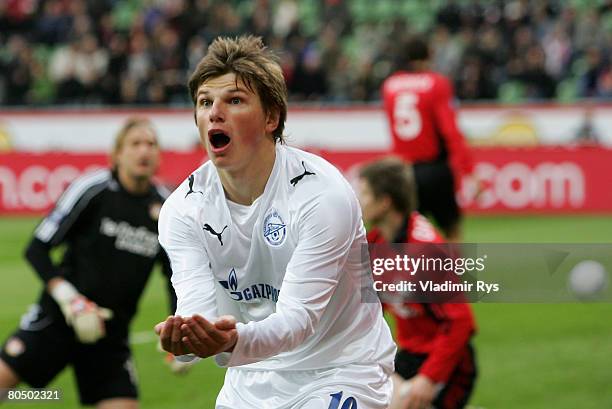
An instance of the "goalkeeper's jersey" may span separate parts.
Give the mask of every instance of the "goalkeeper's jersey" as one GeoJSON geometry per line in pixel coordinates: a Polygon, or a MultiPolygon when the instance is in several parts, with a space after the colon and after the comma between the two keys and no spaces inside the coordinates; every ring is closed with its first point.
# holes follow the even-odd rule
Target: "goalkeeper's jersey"
{"type": "MultiPolygon", "coordinates": [[[[56,276],[61,276],[74,284],[78,291],[99,305],[113,310],[114,318],[106,324],[108,332],[120,336],[127,336],[127,328],[137,309],[138,302],[156,262],[160,261],[164,267],[163,272],[169,277],[169,263],[157,239],[157,221],[162,204],[169,192],[161,186],[152,185],[146,193],[136,195],[125,190],[114,173],[109,170],[100,170],[85,175],[72,182],[59,199],[54,208],[39,224],[26,253],[28,260],[45,282],[56,276]],[[60,263],[53,263],[49,256],[51,248],[65,244],[65,251],[60,263]]],[[[47,292],[43,290],[39,304],[47,314],[63,319],[58,306],[47,292]]],[[[169,284],[170,297],[175,297],[169,284]]]]}
{"type": "Polygon", "coordinates": [[[170,259],[173,271],[172,280],[178,299],[177,315],[188,316],[198,313],[210,320],[227,313],[238,318],[238,341],[232,353],[221,353],[214,358],[222,366],[243,366],[250,369],[278,370],[289,369],[307,370],[332,367],[354,363],[380,365],[392,372],[395,347],[376,294],[372,294],[365,232],[357,199],[351,187],[337,169],[320,157],[279,144],[276,148],[275,163],[262,195],[250,206],[242,206],[228,201],[214,164],[207,162],[190,175],[165,202],[159,220],[159,238],[170,259]]]}

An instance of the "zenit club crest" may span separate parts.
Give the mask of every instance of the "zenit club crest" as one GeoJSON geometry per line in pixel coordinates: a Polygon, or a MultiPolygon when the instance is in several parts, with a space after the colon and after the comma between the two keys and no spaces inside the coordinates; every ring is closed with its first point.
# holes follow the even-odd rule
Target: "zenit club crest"
{"type": "Polygon", "coordinates": [[[268,212],[264,219],[263,228],[263,235],[266,240],[270,245],[275,246],[280,246],[284,241],[286,237],[286,225],[283,220],[281,216],[277,210],[272,207],[268,212]]]}

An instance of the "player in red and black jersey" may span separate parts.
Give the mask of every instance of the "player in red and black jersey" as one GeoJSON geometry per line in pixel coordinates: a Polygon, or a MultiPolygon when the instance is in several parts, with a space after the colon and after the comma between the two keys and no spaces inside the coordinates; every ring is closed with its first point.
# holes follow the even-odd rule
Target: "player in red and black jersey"
{"type": "MultiPolygon", "coordinates": [[[[470,306],[465,304],[437,303],[383,303],[384,308],[392,315],[396,322],[396,338],[399,348],[395,363],[395,391],[390,409],[421,409],[433,407],[437,409],[455,409],[464,407],[472,391],[476,377],[476,366],[473,349],[469,342],[476,329],[474,318],[470,306]]],[[[362,208],[364,222],[369,225],[368,240],[369,244],[396,243],[443,243],[444,241],[427,219],[415,211],[416,198],[411,168],[398,159],[388,158],[370,164],[360,169],[359,196],[362,208]]]]}
{"type": "Polygon", "coordinates": [[[419,38],[413,38],[405,44],[401,70],[397,71],[385,80],[382,86],[383,103],[392,136],[393,152],[414,165],[414,171],[419,200],[418,211],[425,215],[431,214],[449,240],[456,241],[461,237],[460,222],[460,210],[455,198],[455,191],[459,189],[462,176],[471,174],[473,169],[472,158],[465,140],[457,125],[453,101],[454,97],[452,83],[442,75],[429,70],[429,52],[427,44],[419,38]]]}

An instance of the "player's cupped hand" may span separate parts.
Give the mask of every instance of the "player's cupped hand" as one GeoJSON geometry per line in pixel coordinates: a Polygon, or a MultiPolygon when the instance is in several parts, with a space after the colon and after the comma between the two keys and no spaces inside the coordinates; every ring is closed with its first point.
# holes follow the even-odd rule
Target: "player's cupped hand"
{"type": "Polygon", "coordinates": [[[204,358],[215,355],[222,352],[230,352],[233,348],[237,341],[238,337],[235,318],[231,316],[223,316],[213,323],[207,320],[199,315],[195,314],[190,318],[185,318],[181,328],[183,334],[182,341],[185,346],[193,353],[199,357],[204,358]]]}
{"type": "Polygon", "coordinates": [[[165,321],[158,323],[155,327],[156,334],[159,335],[161,346],[164,351],[170,352],[176,356],[188,354],[192,352],[188,348],[182,341],[183,336],[181,328],[185,321],[185,319],[179,316],[169,316],[165,321]]]}
{"type": "Polygon", "coordinates": [[[162,349],[175,355],[182,355],[192,353],[202,358],[205,358],[223,352],[230,352],[237,341],[236,321],[234,317],[230,316],[223,316],[213,323],[197,314],[191,317],[169,316],[165,321],[158,323],[155,327],[155,332],[160,338],[160,342],[162,349]]]}

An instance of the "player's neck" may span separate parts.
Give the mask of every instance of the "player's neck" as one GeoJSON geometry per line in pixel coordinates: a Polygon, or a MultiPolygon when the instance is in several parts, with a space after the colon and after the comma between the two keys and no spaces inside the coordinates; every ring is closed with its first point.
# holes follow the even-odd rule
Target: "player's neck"
{"type": "Polygon", "coordinates": [[[257,155],[257,159],[250,162],[249,166],[238,171],[232,171],[217,169],[227,198],[235,203],[249,206],[260,196],[262,195],[264,191],[274,166],[276,155],[276,147],[272,149],[266,149],[261,155],[257,155]]]}
{"type": "Polygon", "coordinates": [[[430,67],[428,61],[418,60],[416,61],[412,61],[410,64],[410,71],[413,72],[422,72],[429,71],[430,67]]]}
{"type": "Polygon", "coordinates": [[[394,210],[390,210],[383,220],[378,224],[378,228],[379,228],[383,236],[387,242],[392,242],[397,236],[399,229],[403,227],[405,216],[401,213],[394,210]]]}
{"type": "Polygon", "coordinates": [[[126,172],[119,168],[117,172],[117,177],[123,189],[129,193],[137,195],[143,194],[149,191],[151,184],[150,178],[138,178],[132,177],[126,172]]]}

